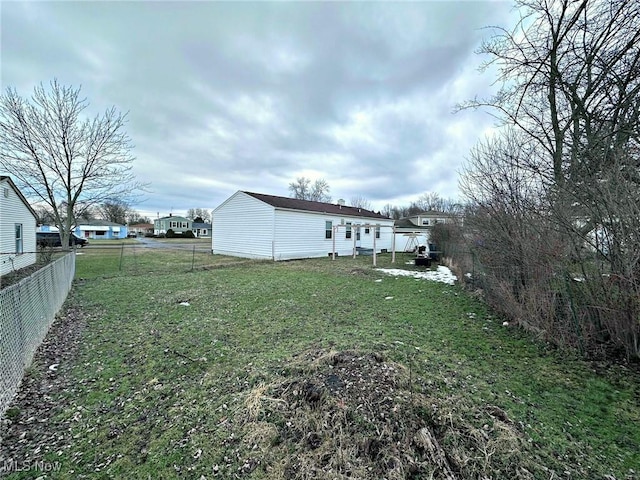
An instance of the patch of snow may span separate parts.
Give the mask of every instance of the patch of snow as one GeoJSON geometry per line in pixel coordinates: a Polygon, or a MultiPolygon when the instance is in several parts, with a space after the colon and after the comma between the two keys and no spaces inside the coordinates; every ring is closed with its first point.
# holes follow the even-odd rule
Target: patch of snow
{"type": "Polygon", "coordinates": [[[186,302],[181,302],[180,305],[183,306],[190,306],[190,303],[185,301],[186,302]]]}
{"type": "Polygon", "coordinates": [[[386,269],[380,268],[376,270],[391,275],[398,277],[401,276],[407,276],[419,279],[425,279],[444,283],[449,285],[453,285],[457,279],[448,267],[444,266],[438,266],[436,271],[412,271],[400,269],[386,269]]]}
{"type": "Polygon", "coordinates": [[[505,321],[502,323],[502,326],[506,326],[505,327],[509,326],[509,322],[505,321]]]}
{"type": "Polygon", "coordinates": [[[585,278],[583,277],[574,277],[573,280],[577,282],[585,282],[585,278]]]}
{"type": "Polygon", "coordinates": [[[393,296],[389,296],[385,297],[385,300],[390,300],[394,298],[393,296]]]}
{"type": "Polygon", "coordinates": [[[382,279],[376,279],[375,282],[378,283],[382,282],[382,279]]]}

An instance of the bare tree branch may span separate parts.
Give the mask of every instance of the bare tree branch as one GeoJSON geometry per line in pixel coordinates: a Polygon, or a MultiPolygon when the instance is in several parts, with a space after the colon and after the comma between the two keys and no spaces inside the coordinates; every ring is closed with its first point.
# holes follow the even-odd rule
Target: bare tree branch
{"type": "Polygon", "coordinates": [[[22,98],[15,89],[9,88],[0,98],[0,164],[14,179],[25,195],[49,206],[56,224],[62,233],[64,246],[68,245],[67,238],[79,215],[94,206],[117,198],[123,201],[131,201],[145,186],[135,181],[132,171],[132,143],[124,130],[127,114],[121,114],[113,107],[91,119],[83,114],[89,103],[80,96],[80,88],[61,85],[54,79],[47,89],[41,84],[35,88],[31,99],[22,98]]]}

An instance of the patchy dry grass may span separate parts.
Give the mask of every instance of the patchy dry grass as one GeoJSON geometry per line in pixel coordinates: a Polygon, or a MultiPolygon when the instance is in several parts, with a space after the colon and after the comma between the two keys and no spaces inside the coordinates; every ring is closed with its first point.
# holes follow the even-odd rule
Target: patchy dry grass
{"type": "MultiPolygon", "coordinates": [[[[191,270],[189,252],[136,251],[137,270],[114,269],[107,252],[86,250],[78,259],[77,284],[68,306],[82,313],[84,327],[73,356],[64,356],[54,374],[47,369],[51,356],[37,361],[27,377],[37,386],[58,385],[46,391],[51,413],[42,417],[16,403],[4,423],[0,465],[3,460],[59,462],[60,472],[47,472],[47,478],[389,478],[581,478],[637,479],[640,460],[640,391],[638,374],[622,366],[592,364],[536,343],[516,329],[506,328],[478,301],[455,286],[414,279],[385,276],[371,267],[371,258],[320,259],[279,263],[247,261],[208,255],[191,270]]],[[[11,473],[10,478],[35,478],[32,471],[11,473]]],[[[379,266],[390,267],[389,256],[382,256],[379,266]]]]}

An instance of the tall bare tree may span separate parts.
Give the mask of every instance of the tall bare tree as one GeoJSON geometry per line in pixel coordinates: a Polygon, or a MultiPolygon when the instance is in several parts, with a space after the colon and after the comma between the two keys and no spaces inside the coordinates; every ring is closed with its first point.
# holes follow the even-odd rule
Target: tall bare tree
{"type": "Polygon", "coordinates": [[[61,233],[63,245],[67,249],[70,232],[78,216],[90,207],[115,198],[129,199],[144,186],[135,181],[132,170],[131,140],[124,130],[126,115],[119,113],[114,106],[90,119],[85,113],[89,102],[80,96],[80,88],[62,85],[54,79],[47,88],[41,84],[35,88],[30,99],[21,97],[14,88],[8,88],[0,98],[0,166],[13,177],[26,196],[51,207],[54,220],[61,233]]]}
{"type": "Polygon", "coordinates": [[[152,220],[147,216],[142,215],[138,211],[134,210],[129,210],[126,220],[129,225],[134,224],[153,224],[152,220]]]}
{"type": "Polygon", "coordinates": [[[356,195],[351,198],[350,203],[351,206],[367,210],[371,210],[372,206],[371,202],[363,196],[361,195],[356,195]]]}
{"type": "Polygon", "coordinates": [[[580,167],[587,159],[585,152],[600,152],[599,161],[605,167],[612,152],[640,134],[638,97],[640,89],[640,3],[623,0],[563,0],[552,2],[541,0],[521,0],[515,3],[521,14],[521,20],[511,29],[500,28],[496,34],[484,43],[481,52],[490,58],[485,65],[498,67],[500,90],[491,98],[469,102],[465,106],[490,106],[504,124],[517,126],[541,147],[539,154],[528,160],[528,167],[536,169],[556,186],[561,186],[580,173],[580,167]]]}
{"type": "MultiPolygon", "coordinates": [[[[464,179],[463,189],[476,208],[475,224],[483,241],[502,245],[501,258],[508,258],[508,265],[499,265],[503,276],[509,278],[517,301],[555,298],[548,306],[529,305],[539,319],[546,317],[550,321],[533,327],[553,338],[584,346],[590,342],[613,340],[629,354],[640,357],[640,305],[637,301],[640,290],[640,251],[638,204],[640,200],[640,31],[640,3],[623,0],[521,0],[515,3],[522,15],[514,28],[499,28],[481,49],[490,58],[485,65],[498,67],[500,90],[491,98],[469,102],[466,106],[488,106],[509,132],[473,151],[464,179]],[[558,296],[558,284],[533,283],[530,277],[534,270],[554,272],[557,278],[574,278],[578,269],[585,286],[577,289],[571,281],[563,286],[565,297],[558,296]],[[545,260],[543,254],[551,244],[557,257],[545,260]],[[566,305],[558,305],[569,297],[566,305]]],[[[495,265],[496,259],[489,256],[483,259],[484,267],[495,265]]],[[[496,303],[509,306],[504,296],[496,303]]],[[[513,313],[519,309],[507,307],[513,313]]]]}
{"type": "Polygon", "coordinates": [[[289,189],[293,198],[322,202],[331,202],[330,187],[325,179],[318,179],[311,183],[311,180],[305,177],[300,177],[289,184],[289,189]]]}
{"type": "Polygon", "coordinates": [[[426,192],[419,197],[413,204],[422,211],[443,211],[444,199],[436,192],[426,192]]]}
{"type": "Polygon", "coordinates": [[[201,208],[187,209],[187,217],[193,220],[200,219],[204,223],[211,223],[211,214],[209,210],[201,208]]]}
{"type": "Polygon", "coordinates": [[[45,205],[39,204],[41,205],[34,206],[34,210],[37,215],[37,224],[43,224],[47,225],[53,223],[54,223],[54,218],[50,208],[45,205]]]}
{"type": "Polygon", "coordinates": [[[96,210],[102,219],[112,222],[118,223],[123,225],[127,223],[127,219],[131,211],[129,205],[125,202],[116,200],[114,201],[107,201],[97,206],[96,210]]]}

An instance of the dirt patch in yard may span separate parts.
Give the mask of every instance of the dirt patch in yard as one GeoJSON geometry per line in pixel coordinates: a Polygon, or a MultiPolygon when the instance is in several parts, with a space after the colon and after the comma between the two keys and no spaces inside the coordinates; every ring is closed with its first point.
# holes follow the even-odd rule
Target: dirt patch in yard
{"type": "MultiPolygon", "coordinates": [[[[240,408],[217,425],[223,432],[223,461],[211,467],[213,475],[219,478],[257,477],[275,479],[357,479],[361,480],[498,478],[531,479],[545,470],[532,452],[529,440],[520,427],[497,405],[472,403],[463,393],[446,396],[428,379],[419,378],[406,367],[374,352],[314,350],[291,357],[282,371],[238,395],[240,408]]],[[[86,319],[80,310],[71,309],[57,319],[37,353],[14,402],[0,424],[0,464],[36,462],[67,451],[74,444],[70,433],[73,420],[70,415],[57,415],[67,407],[64,393],[74,387],[65,372],[75,357],[86,319]]]]}
{"type": "Polygon", "coordinates": [[[60,405],[61,394],[69,387],[70,381],[65,372],[68,365],[75,355],[85,323],[84,314],[78,309],[68,309],[57,317],[35,355],[32,364],[26,372],[18,392],[9,408],[0,421],[0,465],[6,465],[16,461],[20,464],[32,464],[43,459],[48,452],[55,452],[65,448],[69,441],[66,437],[68,426],[58,424],[55,419],[57,413],[67,405],[60,405]]]}
{"type": "Polygon", "coordinates": [[[462,396],[443,400],[429,395],[427,384],[411,375],[405,366],[386,360],[377,353],[310,351],[293,359],[282,381],[259,385],[248,394],[236,416],[227,422],[230,465],[215,466],[222,477],[229,474],[250,475],[255,469],[263,469],[269,478],[306,479],[390,479],[432,478],[439,479],[470,478],[533,478],[530,455],[523,455],[526,437],[502,409],[492,405],[478,406],[465,401],[462,396]]]}

